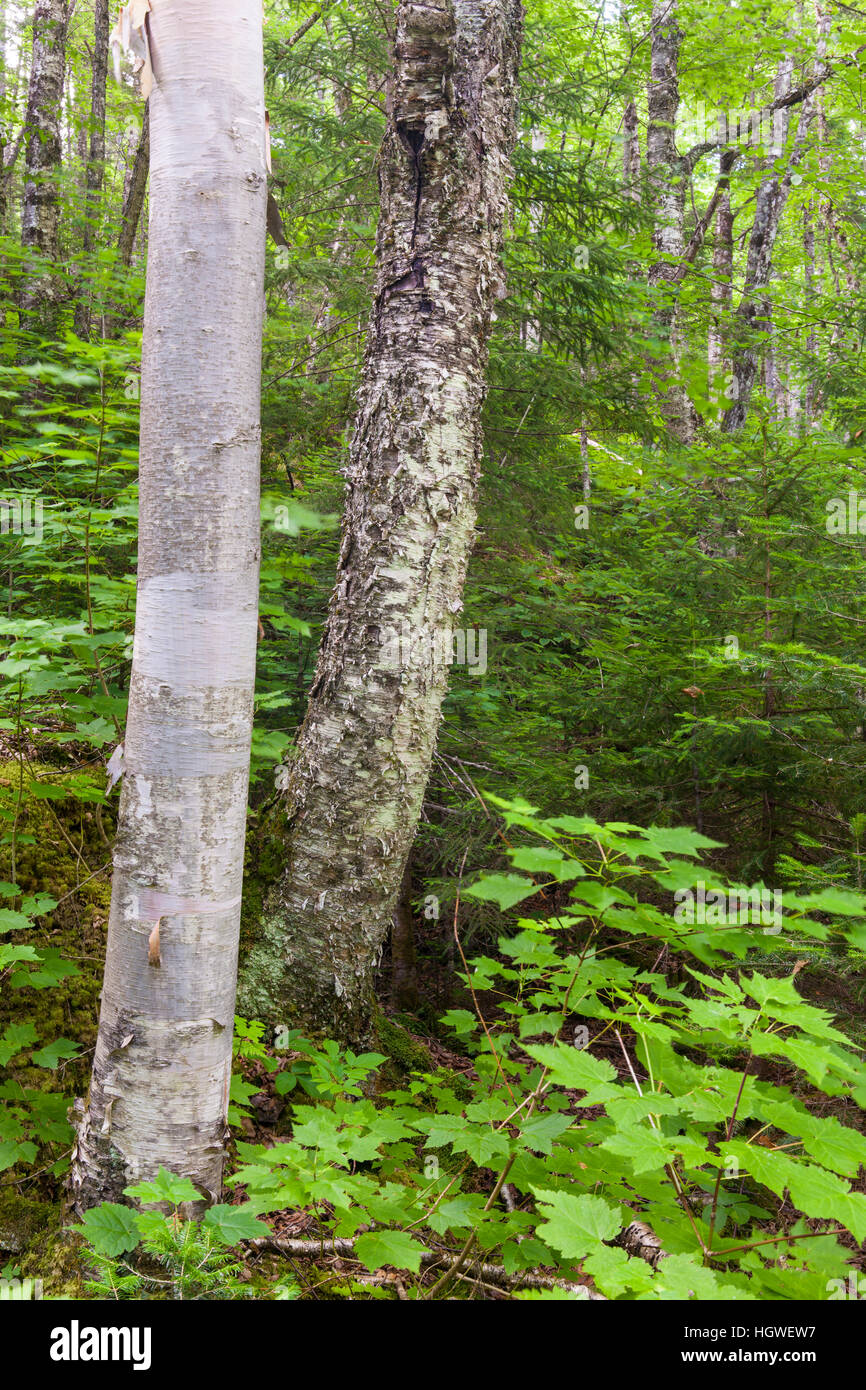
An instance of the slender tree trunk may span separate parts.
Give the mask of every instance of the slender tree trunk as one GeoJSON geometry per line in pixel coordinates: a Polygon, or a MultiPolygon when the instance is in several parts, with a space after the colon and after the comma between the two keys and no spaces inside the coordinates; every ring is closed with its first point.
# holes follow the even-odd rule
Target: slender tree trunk
{"type": "Polygon", "coordinates": [[[720,383],[725,375],[725,356],[726,326],[732,303],[733,259],[733,226],[734,218],[731,208],[729,190],[727,185],[718,200],[713,251],[713,276],[711,288],[711,314],[708,337],[708,365],[710,393],[714,401],[718,399],[720,383]]]}
{"type": "Polygon", "coordinates": [[[734,432],[744,425],[770,323],[770,305],[767,293],[772,271],[774,246],[794,174],[804,151],[806,134],[812,114],[811,98],[807,98],[800,113],[800,123],[786,171],[782,177],[773,176],[761,184],[758,192],[748,252],[743,294],[736,313],[733,334],[736,344],[733,367],[736,397],[722,420],[722,432],[734,432]]]}
{"type": "Polygon", "coordinates": [[[149,23],[155,81],[151,98],[152,190],[142,364],[140,518],[136,628],[105,974],[88,1109],[80,1118],[72,1175],[78,1209],[120,1194],[126,1182],[155,1174],[160,1165],[191,1178],[206,1198],[220,1189],[230,1072],[255,660],[259,553],[260,366],[266,198],[261,0],[151,0],[149,23]]]}
{"type": "MultiPolygon", "coordinates": [[[[735,346],[733,356],[733,376],[737,395],[722,419],[722,432],[735,432],[745,424],[751,397],[758,374],[762,348],[768,340],[770,303],[767,293],[773,266],[773,252],[793,177],[805,151],[806,138],[814,113],[814,99],[811,92],[802,104],[796,136],[783,175],[772,173],[759,185],[747,257],[743,296],[738,306],[733,327],[735,346]]],[[[777,161],[782,157],[788,130],[790,110],[783,107],[774,112],[774,130],[771,159],[777,161]]],[[[775,82],[774,105],[790,90],[793,68],[792,60],[786,57],[781,60],[775,82]]],[[[825,36],[822,30],[818,48],[818,59],[824,59],[825,36]]]]}
{"type": "Polygon", "coordinates": [[[515,137],[515,91],[522,21],[520,0],[400,0],[385,141],[379,162],[381,207],[377,246],[378,271],[359,404],[347,473],[348,485],[336,587],[287,791],[289,832],[286,872],[266,903],[261,935],[242,978],[241,1008],[249,1014],[354,1041],[368,1034],[374,976],[420,813],[449,672],[440,652],[458,615],[474,528],[489,325],[500,282],[500,258],[509,154],[515,137]]]}
{"type": "MultiPolygon", "coordinates": [[[[23,145],[26,132],[26,121],[21,126],[10,149],[8,142],[1,132],[2,156],[0,163],[0,235],[6,231],[10,189],[18,156],[23,145]]],[[[10,71],[4,64],[2,68],[3,99],[9,113],[17,110],[18,95],[26,68],[26,45],[19,43],[18,61],[10,79],[10,71]]],[[[16,18],[15,11],[3,9],[0,5],[0,30],[4,56],[9,35],[9,17],[16,18]]],[[[13,33],[18,34],[18,27],[13,23],[13,33]]]]}
{"type": "MultiPolygon", "coordinates": [[[[92,250],[95,238],[95,228],[104,174],[105,152],[106,92],[109,34],[109,0],[94,0],[94,41],[91,77],[90,134],[85,180],[85,217],[83,239],[83,249],[86,255],[92,250]]],[[[79,336],[87,336],[90,324],[90,310],[89,295],[82,294],[76,307],[75,322],[79,336]]]]}
{"type": "Polygon", "coordinates": [[[7,97],[7,74],[6,53],[7,31],[7,13],[4,7],[0,5],[0,236],[5,235],[6,225],[6,128],[7,114],[5,109],[7,97]]]}
{"type": "MultiPolygon", "coordinates": [[[[52,261],[57,259],[59,228],[59,195],[57,180],[62,154],[60,119],[62,111],[69,7],[65,0],[36,0],[33,27],[33,46],[26,118],[25,159],[21,238],[23,246],[52,261]]],[[[57,297],[51,274],[36,270],[25,283],[21,300],[22,309],[30,313],[40,305],[57,297]]]]}
{"type": "Polygon", "coordinates": [[[641,166],[640,145],[637,108],[633,98],[627,105],[624,115],[623,160],[623,180],[626,196],[635,201],[640,201],[641,166]]]}
{"type": "Polygon", "coordinates": [[[655,334],[667,347],[667,361],[656,366],[660,411],[673,438],[688,444],[694,436],[696,413],[678,377],[681,345],[677,308],[677,288],[684,249],[684,204],[688,167],[676,150],[676,120],[679,103],[678,65],[682,35],[677,22],[676,0],[654,0],[648,103],[647,170],[653,201],[653,245],[658,257],[648,270],[648,285],[658,293],[652,321],[655,334]]]}
{"type": "MultiPolygon", "coordinates": [[[[525,320],[523,327],[523,342],[526,349],[539,353],[541,349],[542,339],[542,326],[539,318],[531,316],[525,320]]],[[[531,237],[536,237],[542,225],[544,217],[544,206],[538,202],[532,202],[529,209],[529,225],[531,237]]],[[[544,152],[546,141],[544,132],[537,128],[532,128],[529,133],[529,145],[533,155],[544,152]]]]}
{"type": "Polygon", "coordinates": [[[772,307],[769,307],[766,316],[766,335],[763,358],[764,394],[772,407],[774,420],[778,422],[785,418],[783,390],[774,337],[772,307]]]}
{"type": "Polygon", "coordinates": [[[814,323],[811,318],[816,276],[815,231],[813,216],[813,203],[811,198],[804,207],[803,216],[803,246],[804,250],[803,293],[803,303],[804,313],[810,321],[806,338],[807,374],[803,394],[803,406],[804,428],[808,431],[812,423],[815,404],[814,375],[814,366],[817,348],[817,336],[814,323]]]}
{"type": "Polygon", "coordinates": [[[149,117],[150,100],[144,106],[142,128],[134,160],[129,186],[122,210],[120,234],[118,240],[118,257],[121,264],[128,267],[131,261],[133,249],[143,207],[148,178],[150,154],[149,117]]]}

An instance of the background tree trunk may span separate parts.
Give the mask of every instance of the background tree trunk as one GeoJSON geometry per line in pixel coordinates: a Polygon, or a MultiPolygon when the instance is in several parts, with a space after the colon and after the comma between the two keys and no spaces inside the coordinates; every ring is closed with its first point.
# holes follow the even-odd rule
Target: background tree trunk
{"type": "Polygon", "coordinates": [[[449,632],[459,611],[475,519],[475,496],[480,467],[488,333],[499,281],[508,158],[515,136],[515,91],[522,23],[520,0],[403,0],[399,7],[386,135],[379,163],[381,207],[377,244],[377,279],[350,463],[337,581],[287,793],[289,831],[286,871],[266,903],[260,938],[242,976],[241,1007],[247,1014],[354,1041],[369,1030],[374,976],[422,806],[448,674],[447,664],[429,657],[432,644],[449,632]]]}
{"type": "Polygon", "coordinates": [[[623,181],[627,196],[635,201],[639,201],[641,194],[641,161],[637,106],[632,98],[625,109],[623,124],[624,128],[623,149],[623,181]]]}
{"type": "Polygon", "coordinates": [[[120,234],[118,240],[118,257],[121,264],[128,267],[131,261],[133,249],[143,207],[148,178],[150,150],[149,131],[149,100],[144,107],[142,128],[136,152],[128,190],[122,209],[120,234]]]}
{"type": "MultiPolygon", "coordinates": [[[[95,223],[97,218],[104,174],[105,148],[106,93],[109,33],[109,13],[108,0],[94,0],[94,42],[91,72],[91,94],[89,146],[85,180],[85,217],[83,237],[83,249],[86,254],[92,250],[95,239],[95,223]]],[[[90,298],[81,298],[76,306],[76,332],[81,336],[88,335],[90,322],[90,298]]]]}
{"type": "Polygon", "coordinates": [[[721,394],[720,386],[725,374],[725,360],[726,330],[732,303],[733,265],[733,230],[734,216],[731,208],[729,188],[726,186],[720,195],[717,207],[713,253],[713,275],[711,287],[711,314],[708,336],[708,374],[711,399],[717,404],[721,394]]]}
{"type": "Polygon", "coordinates": [[[721,428],[726,433],[738,430],[744,425],[760,364],[762,350],[770,325],[770,309],[767,291],[772,271],[774,247],[794,173],[804,151],[806,133],[813,113],[811,99],[807,98],[800,113],[800,123],[786,171],[782,177],[773,176],[762,183],[758,192],[748,252],[743,295],[737,310],[732,331],[735,343],[733,376],[736,387],[736,398],[724,415],[721,428]]]}
{"type": "MultiPolygon", "coordinates": [[[[26,118],[25,158],[21,237],[23,245],[52,260],[57,259],[59,227],[59,195],[57,177],[62,157],[61,128],[69,7],[65,0],[37,0],[34,13],[32,58],[26,118]]],[[[41,303],[57,297],[52,275],[36,270],[23,287],[21,308],[31,312],[41,303]]]]}
{"type": "MultiPolygon", "coordinates": [[[[761,354],[770,330],[770,304],[767,294],[773,267],[773,251],[793,178],[805,151],[806,139],[814,113],[814,99],[810,93],[803,102],[796,134],[783,176],[771,172],[759,185],[748,250],[743,292],[733,324],[733,376],[737,395],[723,417],[721,428],[724,433],[736,432],[744,426],[760,364],[761,354]]],[[[771,164],[782,157],[789,128],[790,110],[783,106],[774,110],[773,140],[770,155],[771,164]]],[[[774,86],[774,107],[790,92],[793,69],[792,59],[785,57],[780,62],[774,86]]],[[[820,30],[817,52],[819,62],[823,59],[826,47],[825,30],[820,30]]]]}
{"type": "Polygon", "coordinates": [[[142,373],[139,563],[135,641],[105,974],[88,1110],[80,1119],[72,1176],[79,1210],[109,1196],[117,1201],[124,1185],[163,1166],[190,1177],[206,1197],[220,1190],[230,1072],[256,646],[259,549],[259,415],[266,192],[261,0],[153,0],[149,21],[155,77],[151,99],[152,191],[142,373]]]}
{"type": "Polygon", "coordinates": [[[677,22],[676,0],[655,0],[652,17],[651,69],[648,90],[647,170],[653,205],[653,245],[660,258],[648,268],[648,285],[659,292],[652,322],[656,336],[668,344],[668,360],[654,367],[658,385],[659,408],[673,438],[688,444],[694,436],[695,412],[682,385],[677,379],[681,345],[677,321],[677,287],[684,248],[684,205],[687,167],[676,151],[676,120],[679,103],[678,65],[682,35],[677,22]]]}
{"type": "Polygon", "coordinates": [[[0,236],[4,235],[6,230],[6,171],[7,149],[6,129],[7,71],[6,52],[7,30],[7,16],[6,9],[0,5],[0,236]]]}

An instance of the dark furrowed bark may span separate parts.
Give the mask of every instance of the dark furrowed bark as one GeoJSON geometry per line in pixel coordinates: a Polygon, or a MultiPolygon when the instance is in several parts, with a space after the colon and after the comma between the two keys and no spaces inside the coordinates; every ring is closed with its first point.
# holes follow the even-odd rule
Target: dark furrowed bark
{"type": "Polygon", "coordinates": [[[120,232],[118,240],[118,258],[125,267],[130,265],[136,235],[141,217],[148,177],[150,149],[149,128],[149,104],[145,103],[142,128],[135,156],[129,187],[122,211],[120,232]]]}
{"type": "MultiPolygon", "coordinates": [[[[94,40],[91,79],[90,140],[85,179],[85,221],[83,237],[83,248],[86,253],[92,250],[95,243],[96,223],[104,174],[105,150],[106,90],[108,60],[109,28],[108,0],[95,0],[94,13],[94,40]]],[[[82,298],[76,306],[75,321],[76,332],[82,337],[89,334],[91,307],[87,299],[82,298]]]]}
{"type": "Polygon", "coordinates": [[[374,977],[422,805],[449,669],[440,656],[458,614],[474,528],[489,325],[501,278],[500,258],[510,152],[515,136],[515,90],[522,22],[520,0],[453,0],[424,4],[404,2],[399,7],[386,136],[380,158],[380,219],[377,242],[377,280],[347,479],[347,493],[336,587],[287,791],[289,830],[286,871],[267,901],[261,931],[242,978],[240,1011],[349,1040],[363,1039],[369,1031],[374,977]]]}
{"type": "MultiPolygon", "coordinates": [[[[62,157],[60,122],[62,108],[69,8],[65,0],[37,0],[33,24],[33,51],[26,118],[25,160],[21,231],[22,245],[51,260],[58,258],[59,206],[56,176],[62,157]]],[[[38,327],[42,313],[46,312],[46,320],[41,326],[50,332],[50,308],[58,296],[51,272],[38,267],[24,283],[20,307],[30,317],[32,326],[38,327]]]]}
{"type": "Polygon", "coordinates": [[[678,324],[677,288],[684,249],[684,201],[689,166],[687,159],[678,155],[676,147],[676,121],[679,104],[679,53],[683,35],[677,24],[676,0],[656,0],[653,11],[653,30],[648,98],[647,170],[653,205],[653,246],[659,257],[648,269],[648,286],[658,292],[653,317],[654,336],[667,345],[667,358],[653,363],[659,409],[672,437],[685,444],[693,438],[697,415],[678,377],[681,337],[678,324]]]}

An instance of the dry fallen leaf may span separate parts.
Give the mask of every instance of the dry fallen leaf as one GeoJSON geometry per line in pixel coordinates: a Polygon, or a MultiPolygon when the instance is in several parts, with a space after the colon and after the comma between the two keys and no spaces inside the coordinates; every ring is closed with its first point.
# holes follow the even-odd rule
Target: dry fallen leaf
{"type": "Polygon", "coordinates": [[[148,938],[148,963],[152,966],[160,966],[160,924],[161,918],[155,924],[148,938]]]}
{"type": "Polygon", "coordinates": [[[698,686],[691,685],[683,688],[683,692],[689,695],[691,698],[695,699],[704,693],[698,686]]]}

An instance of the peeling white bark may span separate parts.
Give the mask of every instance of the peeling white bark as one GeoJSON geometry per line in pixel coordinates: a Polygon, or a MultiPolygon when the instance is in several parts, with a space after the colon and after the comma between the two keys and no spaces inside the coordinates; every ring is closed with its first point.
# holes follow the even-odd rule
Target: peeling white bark
{"type": "Polygon", "coordinates": [[[81,1117],[71,1178],[78,1210],[107,1197],[118,1200],[125,1184],[164,1167],[192,1178],[206,1199],[220,1188],[230,1069],[254,679],[259,555],[259,407],[266,194],[261,0],[152,0],[149,25],[155,84],[150,101],[151,195],[142,377],[138,607],[105,975],[88,1109],[81,1117]]]}

